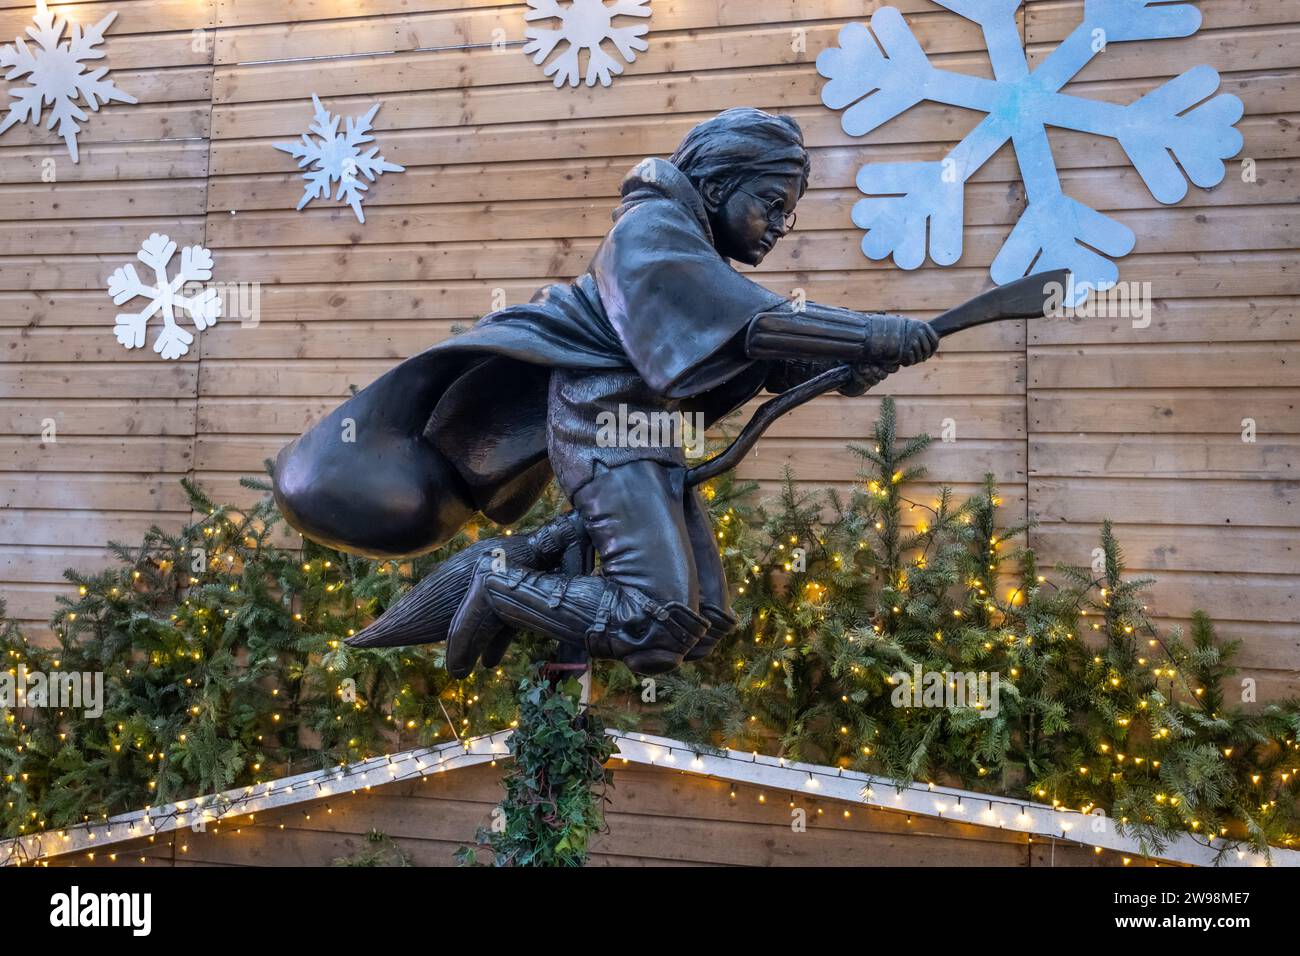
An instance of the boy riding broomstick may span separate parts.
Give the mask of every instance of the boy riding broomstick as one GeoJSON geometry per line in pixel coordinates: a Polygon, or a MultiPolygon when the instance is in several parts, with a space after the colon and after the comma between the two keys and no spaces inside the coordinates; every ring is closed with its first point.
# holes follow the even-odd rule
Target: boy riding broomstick
{"type": "Polygon", "coordinates": [[[794,224],[796,205],[808,186],[810,162],[797,121],[752,109],[731,109],[695,127],[668,160],[646,158],[624,179],[614,225],[579,280],[545,287],[527,304],[493,312],[465,332],[408,359],[351,398],[279,453],[274,476],[275,498],[290,524],[311,540],[345,551],[389,559],[437,549],[478,513],[501,525],[519,521],[554,477],[574,509],[533,534],[480,541],[447,561],[349,643],[355,646],[394,646],[447,640],[447,668],[456,677],[498,662],[519,630],[537,632],[596,658],[621,660],[636,673],[657,674],[701,657],[736,626],[714,534],[695,484],[734,464],[778,415],[831,388],[856,396],[896,370],[929,359],[943,334],[997,319],[1042,315],[1050,282],[1066,282],[1062,272],[1033,276],[989,293],[930,322],[786,300],[738,273],[729,260],[757,266],[794,224]],[[608,441],[606,422],[688,417],[709,426],[764,390],[781,393],[762,408],[729,452],[688,471],[682,441],[608,441]],[[599,574],[582,557],[590,547],[599,559],[599,574]]]}

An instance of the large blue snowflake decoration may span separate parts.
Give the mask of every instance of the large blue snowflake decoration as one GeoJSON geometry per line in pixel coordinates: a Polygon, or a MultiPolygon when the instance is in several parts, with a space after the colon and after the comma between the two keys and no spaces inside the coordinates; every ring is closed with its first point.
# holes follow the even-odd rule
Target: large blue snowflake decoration
{"type": "Polygon", "coordinates": [[[1045,127],[1053,126],[1115,138],[1157,201],[1176,204],[1187,193],[1187,180],[1204,189],[1218,184],[1225,176],[1224,160],[1238,154],[1244,141],[1234,126],[1244,113],[1241,101],[1230,93],[1214,96],[1220,77],[1210,66],[1196,66],[1129,104],[1121,105],[1059,92],[1108,44],[1191,36],[1200,28],[1201,13],[1189,3],[1153,5],[1152,0],[1085,0],[1083,20],[1033,71],[1029,69],[1015,19],[1021,0],[933,0],[982,28],[995,80],[934,68],[897,9],[883,7],[865,24],[851,23],[839,33],[838,44],[817,56],[817,71],[827,79],[821,98],[830,109],[843,110],[842,127],[851,136],[863,136],[924,100],[980,111],[987,116],[939,162],[879,163],[862,167],[856,185],[867,197],[853,205],[852,222],[866,231],[861,248],[875,261],[891,256],[900,269],[916,269],[928,255],[938,265],[951,265],[961,257],[964,183],[1010,139],[1013,143],[1029,204],[990,266],[993,280],[1001,285],[1034,271],[1064,268],[1073,272],[1074,294],[1069,304],[1078,305],[1091,289],[1107,289],[1119,279],[1114,259],[1131,253],[1136,237],[1128,226],[1067,196],[1062,190],[1045,127]]]}

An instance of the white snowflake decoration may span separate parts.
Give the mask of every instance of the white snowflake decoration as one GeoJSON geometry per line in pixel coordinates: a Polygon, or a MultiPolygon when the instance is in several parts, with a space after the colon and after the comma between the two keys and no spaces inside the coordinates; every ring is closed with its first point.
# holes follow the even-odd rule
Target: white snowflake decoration
{"type": "Polygon", "coordinates": [[[109,80],[104,79],[109,69],[103,66],[90,73],[81,61],[103,59],[105,52],[94,48],[103,42],[105,32],[118,15],[113,11],[95,25],[85,29],[74,23],[68,42],[61,40],[67,23],[49,11],[45,0],[37,0],[37,11],[33,18],[35,25],[25,30],[37,46],[32,50],[21,37],[0,49],[0,69],[9,69],[3,76],[9,82],[26,76],[28,86],[11,88],[8,115],[0,124],[0,134],[21,122],[39,125],[45,105],[54,105],[45,128],[53,129],[56,125],[74,163],[79,162],[77,136],[80,131],[79,122],[89,117],[76,101],[79,96],[92,111],[111,101],[136,104],[136,98],[120,90],[109,80]]]}
{"type": "Polygon", "coordinates": [[[873,15],[870,27],[851,23],[840,32],[838,45],[818,55],[817,71],[828,79],[821,97],[828,108],[845,110],[841,124],[848,134],[860,137],[925,100],[976,110],[988,115],[940,162],[868,164],[859,171],[856,185],[869,197],[854,204],[852,221],[867,231],[861,248],[876,261],[890,255],[902,269],[916,269],[928,254],[939,266],[955,263],[962,255],[963,185],[1008,139],[1012,140],[1029,204],[991,265],[991,277],[1001,285],[1034,271],[1065,268],[1073,273],[1075,306],[1092,290],[1113,287],[1120,273],[1111,258],[1129,254],[1136,239],[1131,228],[1063,194],[1045,127],[1049,125],[1115,138],[1153,195],[1161,203],[1177,203],[1187,192],[1187,180],[1205,189],[1218,184],[1226,173],[1223,160],[1238,154],[1244,140],[1234,126],[1244,113],[1241,101],[1228,93],[1210,98],[1220,84],[1216,70],[1198,65],[1126,106],[1060,93],[1060,89],[1110,43],[1186,37],[1200,29],[1200,12],[1187,2],[1153,5],[1152,0],[1085,0],[1082,23],[1031,72],[1020,42],[1015,14],[1022,0],[934,0],[946,8],[981,25],[995,76],[994,80],[934,68],[897,9],[885,6],[873,15]]]}
{"type": "Polygon", "coordinates": [[[196,245],[182,249],[180,272],[173,278],[168,277],[168,267],[178,245],[167,236],[155,233],[143,242],[137,257],[155,271],[155,285],[147,285],[140,280],[132,263],[117,269],[109,279],[108,290],[116,306],[138,297],[150,299],[149,304],[137,314],[118,314],[114,331],[118,342],[128,349],[144,346],[147,324],[152,316],[161,310],[165,325],[154,340],[153,350],[166,360],[174,360],[187,353],[195,336],[177,324],[177,309],[184,310],[200,332],[216,324],[223,308],[218,291],[213,288],[201,288],[192,298],[181,294],[186,283],[209,280],[212,274],[213,260],[210,250],[196,245]]]}
{"type": "Polygon", "coordinates": [[[648,42],[642,38],[650,29],[645,23],[616,28],[612,23],[617,16],[650,18],[649,0],[615,0],[612,5],[599,0],[571,0],[567,6],[561,6],[558,0],[527,0],[530,9],[525,16],[526,21],[558,19],[562,22],[557,30],[530,26],[524,31],[527,42],[523,48],[524,54],[534,54],[533,62],[540,65],[563,40],[568,42],[567,50],[546,65],[544,75],[554,77],[555,87],[562,87],[566,82],[573,87],[578,86],[581,73],[579,55],[582,50],[587,50],[586,86],[594,86],[597,80],[606,88],[611,85],[613,75],[623,74],[624,66],[602,48],[603,40],[611,41],[628,64],[636,61],[636,51],[648,50],[648,42]]]}
{"type": "Polygon", "coordinates": [[[379,155],[377,146],[363,153],[360,147],[375,140],[371,133],[373,119],[382,105],[376,102],[361,119],[348,118],[345,133],[339,133],[340,117],[335,116],[323,107],[318,97],[314,93],[312,99],[315,109],[314,122],[298,143],[276,143],[275,148],[290,154],[299,160],[299,168],[312,167],[302,175],[307,184],[296,209],[301,211],[312,199],[329,197],[331,183],[338,182],[335,200],[345,199],[360,222],[365,223],[362,204],[367,186],[357,175],[362,174],[372,182],[385,172],[403,172],[405,167],[387,161],[379,155]]]}

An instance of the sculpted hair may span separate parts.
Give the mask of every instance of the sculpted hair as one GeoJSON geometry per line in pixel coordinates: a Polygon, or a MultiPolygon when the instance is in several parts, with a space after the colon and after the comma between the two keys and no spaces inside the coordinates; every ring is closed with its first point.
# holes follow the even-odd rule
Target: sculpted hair
{"type": "Polygon", "coordinates": [[[718,184],[728,192],[743,180],[766,174],[797,175],[801,179],[800,196],[806,191],[810,173],[810,157],[804,145],[801,127],[792,116],[771,114],[754,108],[737,108],[727,110],[691,130],[669,160],[689,178],[698,191],[706,181],[718,184]]]}

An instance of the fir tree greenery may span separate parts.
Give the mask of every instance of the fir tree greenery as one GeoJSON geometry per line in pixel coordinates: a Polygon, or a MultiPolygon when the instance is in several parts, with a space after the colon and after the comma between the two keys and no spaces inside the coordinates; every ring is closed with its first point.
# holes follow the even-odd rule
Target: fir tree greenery
{"type": "Polygon", "coordinates": [[[743,627],[703,661],[666,677],[653,720],[664,734],[704,745],[754,749],[908,781],[919,780],[1027,797],[1075,811],[1104,812],[1155,853],[1176,833],[1225,837],[1265,851],[1268,845],[1294,846],[1300,829],[1300,702],[1290,700],[1250,710],[1228,704],[1236,645],[1216,642],[1208,617],[1198,611],[1189,641],[1175,628],[1161,635],[1149,618],[1139,596],[1152,582],[1125,576],[1122,553],[1108,523],[1101,530],[1102,569],[1058,568],[1049,582],[1031,551],[1013,544],[1028,528],[1000,520],[1001,497],[990,475],[980,493],[958,503],[946,489],[929,501],[914,500],[905,491],[925,475],[915,462],[930,442],[926,436],[899,441],[893,403],[886,399],[870,443],[852,448],[865,464],[862,479],[847,496],[803,491],[788,474],[776,503],[752,508],[746,490],[725,479],[713,492],[719,538],[743,627]],[[924,673],[998,674],[999,706],[899,707],[917,666],[924,673]]]}
{"type": "MultiPolygon", "coordinates": [[[[364,560],[301,542],[301,551],[274,543],[287,532],[269,496],[245,512],[217,505],[190,483],[185,484],[198,519],[175,535],[153,528],[138,548],[113,545],[120,566],[92,576],[66,573],[80,593],[54,616],[55,648],[31,645],[11,623],[0,632],[0,652],[10,673],[103,672],[106,697],[102,719],[88,719],[79,712],[30,707],[4,711],[0,727],[0,769],[7,794],[0,818],[5,836],[28,834],[307,770],[504,729],[514,717],[514,690],[527,659],[517,655],[497,669],[454,682],[443,670],[443,648],[355,650],[343,643],[443,557],[472,540],[473,528],[443,549],[407,565],[364,560]]],[[[262,482],[247,481],[255,490],[270,491],[262,482]]]]}
{"type": "MultiPolygon", "coordinates": [[[[922,780],[1027,797],[1075,811],[1106,813],[1155,852],[1175,833],[1223,837],[1259,848],[1294,845],[1298,831],[1300,702],[1242,708],[1233,678],[1235,645],[1216,640],[1209,618],[1198,612],[1189,635],[1153,626],[1141,601],[1151,582],[1129,578],[1110,525],[1102,527],[1100,567],[1043,569],[1019,541],[1026,528],[1005,523],[993,479],[966,501],[945,490],[923,501],[913,494],[928,438],[898,439],[893,403],[886,400],[870,441],[854,448],[865,471],[847,494],[805,491],[788,474],[777,500],[756,506],[752,487],[725,475],[705,486],[741,626],[705,659],[647,684],[618,664],[598,663],[593,694],[600,724],[850,768],[898,780],[922,780]],[[997,707],[976,699],[961,706],[906,706],[915,670],[998,676],[997,707]]],[[[482,835],[496,862],[580,863],[589,834],[599,828],[598,733],[584,732],[571,692],[548,693],[533,668],[548,644],[532,637],[519,641],[499,667],[456,682],[444,674],[442,646],[356,651],[343,643],[439,561],[496,527],[475,524],[438,552],[403,564],[345,556],[289,535],[269,497],[246,511],[220,505],[187,483],[197,520],[176,535],[153,529],[139,547],[114,546],[120,565],[93,576],[67,575],[80,591],[53,618],[57,647],[35,647],[11,624],[0,624],[0,652],[7,672],[102,671],[106,695],[104,717],[29,706],[0,711],[0,832],[9,837],[55,829],[120,812],[384,753],[520,726],[515,745],[522,766],[504,807],[507,829],[482,835]],[[521,782],[570,757],[571,788],[544,808],[521,782]]],[[[531,528],[563,504],[551,493],[522,525],[531,528]]]]}

